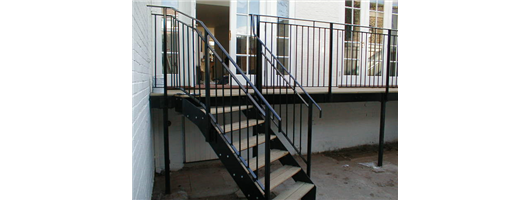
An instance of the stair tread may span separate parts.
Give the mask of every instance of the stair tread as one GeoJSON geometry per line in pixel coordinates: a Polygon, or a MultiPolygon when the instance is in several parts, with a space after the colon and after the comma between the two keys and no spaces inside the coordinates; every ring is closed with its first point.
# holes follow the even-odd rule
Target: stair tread
{"type": "MultiPolygon", "coordinates": [[[[240,122],[235,122],[230,124],[226,124],[221,126],[225,132],[225,133],[234,131],[258,125],[259,124],[261,124],[265,122],[265,120],[261,120],[249,119],[248,122],[248,124],[246,120],[244,120],[240,122]]],[[[220,130],[217,131],[221,132],[220,130]]]]}
{"type": "MultiPolygon", "coordinates": [[[[211,107],[210,109],[210,113],[213,114],[217,114],[228,113],[243,110],[249,109],[253,107],[253,105],[243,105],[241,106],[237,106],[215,107],[211,107]]],[[[205,109],[201,109],[201,111],[205,112],[205,109]]]]}
{"type": "Polygon", "coordinates": [[[300,199],[306,195],[314,186],[314,184],[303,182],[296,182],[295,185],[292,186],[287,190],[279,194],[274,200],[281,200],[290,199],[288,200],[296,199],[300,199]]]}
{"type": "MultiPolygon", "coordinates": [[[[271,191],[273,189],[293,176],[301,170],[301,168],[300,167],[285,165],[271,173],[270,178],[271,180],[270,187],[271,191]]],[[[265,179],[264,177],[259,179],[261,183],[265,184],[265,179]]]]}
{"type": "MultiPolygon", "coordinates": [[[[233,145],[238,151],[242,151],[258,145],[261,144],[265,143],[265,134],[260,134],[247,138],[243,139],[240,141],[235,141],[234,140],[233,145]],[[256,138],[258,139],[258,143],[256,145],[256,138]],[[241,142],[241,149],[239,149],[239,145],[241,142]],[[248,141],[248,146],[247,144],[248,141]]],[[[274,135],[270,135],[270,140],[272,140],[276,138],[278,136],[274,135]]]]}
{"type": "MultiPolygon", "coordinates": [[[[265,166],[265,154],[259,154],[258,156],[259,160],[256,159],[256,157],[251,158],[249,161],[249,165],[252,171],[254,171],[264,166],[265,166]],[[259,166],[256,169],[256,161],[258,161],[259,166]]],[[[281,158],[289,153],[290,152],[286,151],[275,149],[271,149],[270,154],[270,161],[271,163],[281,158]]]]}

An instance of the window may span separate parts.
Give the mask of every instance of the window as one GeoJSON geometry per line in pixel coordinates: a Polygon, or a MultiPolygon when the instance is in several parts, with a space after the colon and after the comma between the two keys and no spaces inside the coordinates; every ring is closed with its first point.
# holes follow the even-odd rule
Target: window
{"type": "MultiPolygon", "coordinates": [[[[382,0],[371,0],[370,3],[370,12],[369,25],[372,27],[379,28],[383,28],[384,14],[384,1],[382,0]]],[[[384,30],[378,29],[371,29],[370,43],[382,43],[383,39],[383,37],[378,34],[382,34],[384,30]]]]}
{"type": "MultiPolygon", "coordinates": [[[[360,59],[359,55],[361,36],[359,32],[360,28],[356,26],[346,26],[345,28],[344,49],[344,75],[359,75],[359,63],[360,59]]],[[[359,0],[346,0],[345,13],[345,24],[360,25],[361,1],[359,0]]]]}
{"type": "MultiPolygon", "coordinates": [[[[179,53],[178,45],[179,35],[178,23],[175,23],[170,16],[167,17],[166,26],[167,29],[166,34],[166,47],[165,51],[167,54],[167,61],[169,65],[168,74],[178,74],[177,64],[179,53]]],[[[164,35],[163,17],[162,16],[160,23],[161,24],[160,29],[160,37],[163,41],[164,35]]],[[[160,58],[164,59],[164,51],[161,51],[160,58]]],[[[162,67],[162,72],[163,74],[166,68],[162,67]]],[[[164,63],[164,60],[161,61],[164,63]]]]}
{"type": "Polygon", "coordinates": [[[237,0],[236,37],[236,60],[237,64],[242,70],[244,72],[248,74],[255,74],[256,64],[256,50],[255,39],[251,36],[250,29],[250,18],[247,14],[259,14],[260,6],[259,0],[237,0]]]}
{"type": "Polygon", "coordinates": [[[369,26],[374,28],[370,29],[369,43],[368,50],[369,54],[368,63],[368,76],[382,76],[383,54],[383,41],[385,37],[382,29],[376,29],[379,28],[383,28],[384,14],[384,0],[370,0],[370,7],[369,26]]]}
{"type": "MultiPolygon", "coordinates": [[[[390,52],[391,54],[390,62],[389,75],[392,76],[397,76],[397,57],[398,49],[397,51],[398,37],[396,36],[391,38],[391,48],[390,52]]],[[[392,29],[398,29],[398,0],[394,0],[392,3],[392,29]]],[[[392,31],[392,35],[397,35],[397,31],[392,31]]]]}
{"type": "MultiPolygon", "coordinates": [[[[276,54],[280,63],[284,66],[287,71],[284,71],[282,67],[278,63],[277,68],[284,76],[289,70],[289,64],[290,60],[289,51],[289,46],[290,42],[288,26],[289,20],[285,19],[278,18],[277,36],[276,40],[277,44],[276,54]]],[[[289,17],[289,0],[278,0],[277,11],[277,16],[284,17],[289,17]]]]}
{"type": "MultiPolygon", "coordinates": [[[[361,3],[360,0],[346,0],[346,2],[345,23],[348,24],[360,25],[360,15],[361,11],[360,7],[361,3]]],[[[346,26],[346,40],[349,41],[353,40],[357,41],[359,40],[358,36],[358,32],[357,35],[353,31],[359,32],[359,27],[350,26],[346,26]]]]}

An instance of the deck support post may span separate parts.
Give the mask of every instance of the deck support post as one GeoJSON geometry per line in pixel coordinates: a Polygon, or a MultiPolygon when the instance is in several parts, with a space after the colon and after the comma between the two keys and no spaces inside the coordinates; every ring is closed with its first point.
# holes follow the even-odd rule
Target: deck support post
{"type": "Polygon", "coordinates": [[[163,111],[164,141],[164,153],[165,175],[165,194],[171,194],[170,179],[170,171],[169,148],[169,137],[168,139],[169,131],[168,112],[168,108],[167,83],[167,72],[169,68],[168,66],[167,53],[167,8],[163,9],[164,24],[163,22],[164,27],[163,44],[164,55],[163,62],[164,84],[164,99],[162,107],[163,107],[163,111]]]}
{"type": "Polygon", "coordinates": [[[386,70],[386,85],[385,92],[382,96],[381,105],[380,126],[379,144],[378,161],[378,165],[376,166],[382,167],[383,162],[384,140],[384,133],[385,119],[386,107],[386,103],[388,99],[389,87],[389,73],[391,53],[390,54],[392,32],[388,29],[387,49],[386,70]]]}

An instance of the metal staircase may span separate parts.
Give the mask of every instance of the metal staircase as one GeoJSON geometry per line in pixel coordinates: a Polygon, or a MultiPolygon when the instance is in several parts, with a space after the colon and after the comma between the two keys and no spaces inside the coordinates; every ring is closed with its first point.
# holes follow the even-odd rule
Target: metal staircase
{"type": "MultiPolygon", "coordinates": [[[[171,7],[157,6],[148,6],[153,8],[155,37],[162,35],[158,40],[162,41],[162,61],[164,100],[162,104],[164,116],[165,145],[168,146],[168,102],[176,102],[176,111],[181,113],[198,126],[205,138],[246,197],[250,199],[316,199],[316,186],[310,179],[311,161],[311,147],[313,106],[321,111],[320,107],[258,37],[254,37],[256,46],[254,50],[256,73],[253,79],[248,77],[202,22],[171,7]],[[271,191],[289,179],[295,180],[287,190],[281,191],[275,196],[271,191]],[[280,163],[280,167],[273,169],[272,162],[280,163]],[[294,155],[299,155],[302,165],[296,160],[294,155]]],[[[169,193],[169,170],[166,170],[166,193],[169,193]]],[[[166,156],[166,169],[169,169],[169,158],[166,156]]]]}

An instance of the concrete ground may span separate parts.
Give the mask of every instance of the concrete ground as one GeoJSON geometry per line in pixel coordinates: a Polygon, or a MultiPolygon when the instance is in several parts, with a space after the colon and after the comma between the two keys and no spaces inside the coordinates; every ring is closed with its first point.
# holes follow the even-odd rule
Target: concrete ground
{"type": "MultiPolygon", "coordinates": [[[[383,164],[382,168],[374,167],[377,162],[377,146],[364,146],[320,153],[312,155],[312,168],[311,177],[317,188],[317,199],[375,199],[398,199],[398,158],[397,143],[386,144],[383,164]]],[[[225,200],[238,199],[238,187],[221,163],[217,161],[207,161],[205,162],[186,164],[184,168],[171,174],[172,195],[163,195],[164,187],[164,176],[157,175],[153,192],[153,200],[166,199],[195,199],[199,200],[214,199],[225,200]]],[[[293,184],[294,180],[289,180],[273,190],[273,197],[293,184]]],[[[275,161],[270,170],[280,167],[279,163],[275,161]]],[[[303,170],[307,169],[302,164],[303,170]]]]}

